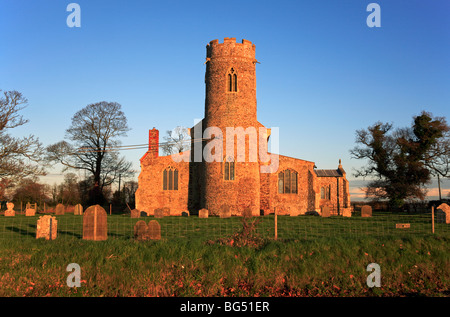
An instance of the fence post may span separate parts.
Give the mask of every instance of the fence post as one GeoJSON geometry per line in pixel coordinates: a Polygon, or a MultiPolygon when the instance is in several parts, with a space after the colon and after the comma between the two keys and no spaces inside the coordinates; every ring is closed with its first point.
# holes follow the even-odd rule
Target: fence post
{"type": "Polygon", "coordinates": [[[274,222],[275,227],[274,232],[275,230],[275,240],[277,240],[278,233],[277,230],[277,209],[278,208],[274,207],[274,218],[275,224],[274,222]]]}
{"type": "Polygon", "coordinates": [[[432,212],[431,216],[432,220],[432,232],[434,235],[435,230],[434,225],[434,206],[432,206],[432,212]]]}
{"type": "Polygon", "coordinates": [[[110,214],[111,216],[112,208],[112,204],[110,204],[110,214]]]}

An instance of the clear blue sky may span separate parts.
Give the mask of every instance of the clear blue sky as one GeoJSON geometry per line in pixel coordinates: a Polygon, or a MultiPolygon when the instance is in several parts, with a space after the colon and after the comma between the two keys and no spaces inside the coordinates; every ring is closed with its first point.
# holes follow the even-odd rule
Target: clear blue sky
{"type": "MultiPolygon", "coordinates": [[[[256,46],[257,68],[258,119],[266,127],[280,127],[280,154],[296,157],[316,162],[317,168],[336,168],[340,157],[351,179],[352,169],[364,163],[350,158],[349,150],[354,147],[355,131],[368,126],[379,120],[399,126],[409,125],[413,116],[424,110],[450,119],[450,1],[402,1],[398,0],[380,1],[346,0],[272,1],[102,1],[98,0],[78,1],[48,0],[44,1],[0,0],[0,90],[20,90],[29,100],[29,106],[23,113],[31,122],[13,132],[18,135],[35,134],[45,146],[62,140],[74,113],[88,104],[100,101],[114,101],[121,104],[132,129],[122,144],[141,144],[147,142],[148,130],[155,127],[163,133],[177,126],[192,126],[195,119],[204,117],[204,80],[206,45],[209,41],[226,37],[251,40],[256,46]],[[381,28],[368,28],[366,6],[373,1],[381,6],[381,28]],[[81,28],[68,28],[66,7],[73,1],[81,6],[81,28]]],[[[122,152],[133,162],[135,169],[139,169],[139,160],[145,149],[122,152]]],[[[450,181],[444,181],[443,188],[450,189],[450,181]]]]}

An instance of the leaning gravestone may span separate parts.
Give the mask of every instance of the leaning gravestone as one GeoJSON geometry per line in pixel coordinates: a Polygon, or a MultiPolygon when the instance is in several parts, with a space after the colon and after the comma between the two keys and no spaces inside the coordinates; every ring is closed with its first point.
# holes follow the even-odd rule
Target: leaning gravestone
{"type": "Polygon", "coordinates": [[[364,205],[363,207],[362,205],[361,212],[361,217],[372,217],[372,207],[368,205],[364,205]]]}
{"type": "Polygon", "coordinates": [[[164,217],[164,213],[163,209],[159,208],[158,208],[154,210],[154,217],[157,218],[162,218],[164,217]]]}
{"type": "Polygon", "coordinates": [[[27,208],[29,209],[26,209],[26,216],[35,216],[36,210],[31,208],[27,208]]]}
{"type": "Polygon", "coordinates": [[[81,204],[77,204],[76,206],[75,204],[74,211],[74,215],[83,215],[83,208],[81,204]]]}
{"type": "Polygon", "coordinates": [[[149,239],[154,240],[160,240],[161,238],[161,228],[159,223],[155,220],[151,220],[148,225],[147,232],[149,239]]]}
{"type": "Polygon", "coordinates": [[[436,222],[449,224],[450,222],[450,206],[449,206],[445,203],[443,203],[437,207],[436,210],[436,222]]]}
{"type": "Polygon", "coordinates": [[[139,218],[140,216],[140,211],[136,209],[132,209],[134,210],[131,210],[130,215],[131,218],[139,218]]]}
{"type": "Polygon", "coordinates": [[[250,207],[246,207],[243,212],[243,217],[247,218],[251,218],[252,216],[252,212],[250,207]]]}
{"type": "Polygon", "coordinates": [[[55,215],[64,215],[65,212],[65,208],[63,204],[57,204],[57,205],[55,209],[55,215]]]}
{"type": "Polygon", "coordinates": [[[229,205],[225,204],[223,205],[222,205],[220,214],[220,218],[230,218],[231,216],[231,210],[229,205]]]}
{"type": "Polygon", "coordinates": [[[324,217],[330,217],[331,215],[331,214],[329,206],[322,206],[321,209],[321,216],[324,217]]]}
{"type": "Polygon", "coordinates": [[[52,240],[56,239],[57,235],[57,222],[56,217],[55,217],[48,215],[43,215],[45,216],[40,216],[38,220],[37,219],[36,235],[36,239],[43,238],[47,240],[52,240]]]}
{"type": "Polygon", "coordinates": [[[94,205],[86,209],[83,216],[83,239],[87,240],[91,240],[98,241],[107,240],[107,214],[104,208],[98,205],[94,205]]]}
{"type": "Polygon", "coordinates": [[[200,209],[199,212],[199,218],[208,218],[208,210],[204,208],[202,209],[200,209]]]}
{"type": "Polygon", "coordinates": [[[9,202],[5,205],[7,206],[7,210],[5,212],[5,216],[15,216],[14,205],[12,202],[9,202]]]}

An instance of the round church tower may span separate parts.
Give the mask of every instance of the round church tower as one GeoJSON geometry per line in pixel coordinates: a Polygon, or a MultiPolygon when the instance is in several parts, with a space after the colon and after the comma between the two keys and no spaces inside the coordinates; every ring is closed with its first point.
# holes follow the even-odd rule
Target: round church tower
{"type": "Polygon", "coordinates": [[[217,128],[221,130],[223,145],[221,153],[218,146],[212,147],[211,141],[207,141],[204,146],[204,154],[209,151],[215,157],[214,161],[205,162],[203,166],[205,207],[213,214],[220,215],[225,206],[229,207],[233,215],[243,215],[245,208],[250,208],[252,215],[257,216],[260,212],[260,177],[258,157],[258,129],[262,126],[257,120],[256,85],[255,66],[257,62],[255,58],[255,46],[250,41],[244,40],[240,43],[236,43],[236,38],[225,38],[223,44],[216,40],[211,41],[207,46],[206,70],[205,79],[206,88],[205,107],[205,117],[203,123],[203,129],[209,129],[214,137],[220,137],[217,128]]]}

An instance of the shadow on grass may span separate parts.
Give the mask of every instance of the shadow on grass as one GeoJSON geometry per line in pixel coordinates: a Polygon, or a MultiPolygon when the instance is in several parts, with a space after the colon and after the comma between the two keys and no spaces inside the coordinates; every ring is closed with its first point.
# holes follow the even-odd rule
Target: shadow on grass
{"type": "Polygon", "coordinates": [[[36,236],[36,232],[30,232],[30,231],[15,227],[14,227],[8,226],[10,227],[5,227],[6,229],[16,233],[18,233],[25,236],[30,236],[34,237],[36,236]]]}

